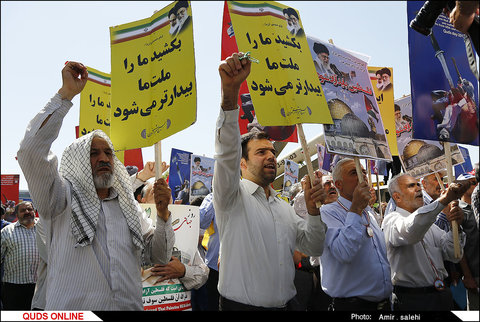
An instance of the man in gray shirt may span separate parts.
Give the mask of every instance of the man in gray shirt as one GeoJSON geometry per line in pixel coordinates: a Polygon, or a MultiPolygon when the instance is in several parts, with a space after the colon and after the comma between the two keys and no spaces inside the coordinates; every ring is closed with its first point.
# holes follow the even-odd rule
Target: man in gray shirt
{"type": "Polygon", "coordinates": [[[125,167],[114,154],[114,148],[105,132],[97,130],[79,138],[64,150],[59,171],[57,167],[57,158],[49,149],[58,135],[63,119],[72,106],[71,99],[83,90],[88,78],[87,68],[81,63],[67,62],[62,71],[63,84],[60,90],[29,124],[17,155],[18,160],[26,179],[30,192],[44,225],[48,255],[46,302],[45,310],[143,310],[142,296],[141,269],[142,259],[144,263],[166,264],[171,256],[174,240],[174,234],[168,209],[170,193],[167,183],[162,179],[157,180],[154,189],[158,215],[155,229],[134,198],[130,179],[125,167]]]}

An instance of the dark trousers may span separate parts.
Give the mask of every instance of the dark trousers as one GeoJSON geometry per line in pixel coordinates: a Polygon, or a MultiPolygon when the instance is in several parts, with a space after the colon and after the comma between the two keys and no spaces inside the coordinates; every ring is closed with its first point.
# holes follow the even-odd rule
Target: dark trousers
{"type": "Polygon", "coordinates": [[[222,311],[286,311],[291,309],[289,309],[289,305],[288,303],[285,307],[277,308],[270,308],[254,306],[237,302],[235,301],[230,300],[222,296],[220,296],[219,305],[219,310],[222,311]]]}
{"type": "Polygon", "coordinates": [[[391,311],[391,304],[390,299],[386,299],[379,302],[373,302],[369,301],[356,297],[352,297],[348,298],[333,298],[331,304],[329,308],[330,311],[387,311],[391,311]]]}
{"type": "Polygon", "coordinates": [[[211,268],[210,269],[209,276],[206,285],[208,301],[207,310],[210,311],[218,311],[219,309],[219,297],[218,286],[219,272],[211,268]]]}
{"type": "Polygon", "coordinates": [[[429,288],[404,288],[400,289],[397,287],[394,288],[394,311],[449,311],[453,310],[453,297],[450,288],[447,287],[441,291],[436,290],[433,286],[429,288]]]}
{"type": "Polygon", "coordinates": [[[8,283],[4,282],[1,289],[2,297],[3,310],[13,310],[22,311],[31,310],[31,302],[34,294],[35,288],[35,284],[18,284],[8,283]]]}

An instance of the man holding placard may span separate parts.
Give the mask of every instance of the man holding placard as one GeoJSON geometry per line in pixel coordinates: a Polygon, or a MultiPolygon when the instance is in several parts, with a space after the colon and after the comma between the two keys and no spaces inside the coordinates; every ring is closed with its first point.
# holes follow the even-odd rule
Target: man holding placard
{"type": "Polygon", "coordinates": [[[251,133],[241,139],[239,132],[238,117],[239,109],[237,104],[240,87],[250,73],[251,62],[239,54],[235,53],[220,64],[219,71],[221,77],[222,91],[221,111],[217,122],[215,148],[216,152],[213,197],[220,242],[219,290],[221,310],[287,310],[289,302],[296,294],[294,282],[295,270],[293,263],[293,252],[295,248],[304,253],[313,256],[322,255],[325,226],[320,217],[315,203],[325,200],[325,194],[319,180],[314,181],[315,185],[311,187],[310,180],[307,176],[305,193],[309,215],[305,221],[300,218],[289,204],[278,198],[270,185],[276,177],[276,157],[272,142],[265,135],[251,133]],[[243,179],[240,180],[239,164],[243,179]]]}
{"type": "Polygon", "coordinates": [[[76,140],[64,150],[59,170],[57,167],[57,158],[49,151],[53,142],[57,137],[64,118],[72,106],[71,100],[83,90],[88,76],[87,68],[81,63],[67,62],[62,71],[63,84],[60,90],[29,124],[17,155],[18,160],[29,186],[29,190],[44,224],[48,251],[47,285],[45,310],[143,310],[140,268],[142,261],[165,264],[171,257],[174,237],[168,205],[171,192],[160,194],[160,186],[169,188],[163,178],[157,181],[154,189],[158,215],[155,229],[134,198],[130,176],[125,167],[114,154],[113,146],[108,136],[101,130],[96,130],[76,140]]]}
{"type": "Polygon", "coordinates": [[[366,173],[363,169],[363,182],[359,182],[355,163],[353,159],[345,158],[337,163],[333,171],[333,181],[340,195],[336,201],[321,207],[322,218],[328,227],[325,240],[325,248],[320,260],[321,268],[322,288],[333,300],[328,310],[343,311],[357,311],[361,310],[374,311],[390,311],[390,298],[392,290],[392,285],[390,279],[390,267],[387,257],[384,235],[377,223],[373,209],[368,205],[371,198],[370,188],[367,182],[366,173]]]}
{"type": "Polygon", "coordinates": [[[459,262],[462,255],[465,242],[465,234],[461,233],[461,256],[457,259],[454,254],[453,231],[447,233],[434,224],[438,214],[454,200],[454,204],[447,214],[447,218],[450,223],[454,221],[461,223],[463,218],[463,213],[459,207],[457,201],[470,186],[469,182],[453,183],[436,201],[424,206],[421,186],[418,180],[408,174],[399,174],[391,179],[388,186],[389,192],[397,205],[396,210],[389,213],[385,216],[382,226],[385,236],[388,258],[392,267],[392,281],[396,298],[394,302],[394,310],[423,311],[430,311],[453,310],[452,294],[450,288],[445,285],[444,280],[448,275],[443,262],[447,260],[454,262],[459,262]]]}

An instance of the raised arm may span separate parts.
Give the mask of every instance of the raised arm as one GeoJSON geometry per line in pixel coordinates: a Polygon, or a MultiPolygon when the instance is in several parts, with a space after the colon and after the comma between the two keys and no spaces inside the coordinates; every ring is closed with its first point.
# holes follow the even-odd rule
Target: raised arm
{"type": "Polygon", "coordinates": [[[221,87],[222,91],[221,106],[224,111],[237,109],[237,105],[239,93],[241,85],[246,79],[250,73],[251,63],[248,59],[244,59],[240,60],[241,53],[234,53],[219,65],[219,72],[221,79],[221,87]]]}
{"type": "Polygon", "coordinates": [[[235,53],[220,64],[219,69],[222,89],[221,110],[217,125],[215,137],[215,156],[216,162],[214,172],[213,192],[216,205],[223,209],[227,209],[231,205],[230,200],[238,188],[240,173],[240,166],[241,150],[240,135],[238,123],[238,110],[237,105],[240,87],[250,73],[251,62],[247,59],[239,60],[239,54],[235,53]]]}
{"type": "Polygon", "coordinates": [[[50,150],[52,144],[58,135],[64,118],[73,104],[69,101],[84,88],[88,75],[86,68],[81,63],[68,62],[62,70],[62,77],[63,83],[62,87],[58,92],[47,104],[30,122],[26,130],[25,135],[20,144],[20,148],[17,154],[17,159],[28,184],[29,190],[36,207],[41,215],[48,217],[61,213],[66,208],[66,192],[67,186],[58,173],[58,163],[57,158],[50,150]]]}

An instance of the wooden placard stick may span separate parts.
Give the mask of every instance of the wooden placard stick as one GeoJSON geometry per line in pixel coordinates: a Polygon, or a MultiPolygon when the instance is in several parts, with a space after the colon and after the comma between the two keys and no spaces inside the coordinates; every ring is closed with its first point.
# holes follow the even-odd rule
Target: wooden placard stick
{"type": "MultiPolygon", "coordinates": [[[[311,157],[309,152],[307,143],[305,137],[302,124],[296,124],[298,134],[301,144],[303,150],[304,158],[305,162],[306,162],[308,174],[310,178],[311,185],[313,186],[313,182],[315,178],[315,176],[312,163],[311,161],[311,157]]],[[[322,203],[318,202],[316,204],[317,208],[320,208],[321,204],[322,203]]]]}
{"type": "Polygon", "coordinates": [[[377,189],[378,199],[379,209],[381,217],[382,219],[383,217],[383,213],[381,205],[381,195],[379,179],[378,170],[377,168],[376,178],[377,184],[377,189]]]}
{"type": "Polygon", "coordinates": [[[437,181],[439,184],[442,191],[442,192],[445,191],[445,187],[442,179],[439,175],[438,172],[435,172],[435,176],[437,180],[437,181]]]}
{"type": "Polygon", "coordinates": [[[362,168],[361,166],[359,157],[355,156],[354,155],[354,159],[356,168],[357,175],[359,180],[359,183],[362,183],[364,180],[362,168]]]}
{"type": "Polygon", "coordinates": [[[161,141],[155,143],[154,147],[155,151],[154,150],[155,156],[155,180],[157,180],[162,177],[162,160],[161,145],[161,141]]]}
{"type": "Polygon", "coordinates": [[[368,184],[371,188],[372,187],[371,170],[371,163],[370,165],[371,160],[370,159],[366,159],[367,172],[368,176],[367,174],[368,184]]]}
{"type": "MultiPolygon", "coordinates": [[[[447,179],[448,185],[452,184],[454,180],[453,173],[452,164],[451,147],[449,142],[442,142],[444,149],[446,158],[447,168],[447,179]]],[[[454,241],[454,255],[456,259],[460,258],[460,246],[458,232],[458,224],[456,221],[452,221],[451,223],[454,241]]]]}

